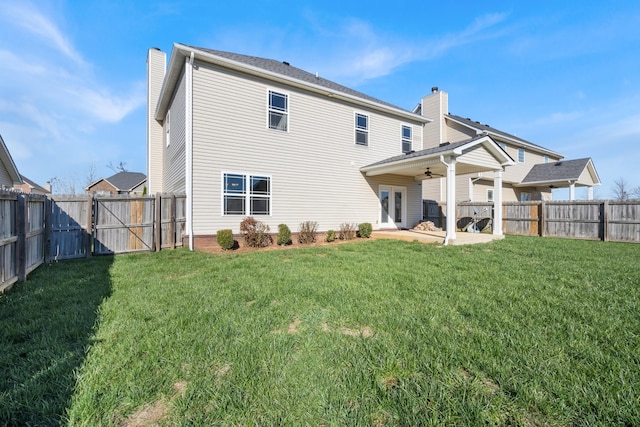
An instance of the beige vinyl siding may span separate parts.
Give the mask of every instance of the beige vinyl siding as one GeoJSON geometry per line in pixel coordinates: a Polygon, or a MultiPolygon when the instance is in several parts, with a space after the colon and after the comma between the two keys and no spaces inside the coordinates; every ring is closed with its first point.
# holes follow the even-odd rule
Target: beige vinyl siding
{"type": "Polygon", "coordinates": [[[180,78],[175,92],[169,108],[170,116],[170,145],[166,147],[166,127],[164,133],[165,137],[164,150],[164,185],[163,187],[165,192],[185,192],[186,148],[186,110],[185,106],[186,98],[186,81],[184,71],[180,78]]]}
{"type": "Polygon", "coordinates": [[[165,71],[166,55],[162,52],[151,48],[148,53],[147,64],[148,81],[147,94],[148,98],[147,107],[147,156],[148,162],[147,166],[148,188],[149,194],[154,194],[163,191],[163,147],[164,141],[163,128],[162,124],[155,120],[155,112],[163,83],[165,71]]]}
{"type": "MultiPolygon", "coordinates": [[[[507,167],[503,175],[503,179],[505,182],[516,183],[520,183],[529,172],[534,165],[537,164],[544,163],[544,154],[531,151],[525,148],[525,163],[518,163],[518,147],[507,145],[506,152],[517,162],[512,166],[507,167]]],[[[554,162],[558,159],[549,157],[549,162],[554,162]]]]}
{"type": "Polygon", "coordinates": [[[422,99],[422,115],[433,121],[424,125],[424,132],[423,145],[425,149],[428,148],[436,147],[441,143],[447,141],[446,136],[446,128],[444,114],[447,114],[448,102],[448,94],[442,91],[427,96],[422,99]]]}
{"type": "Polygon", "coordinates": [[[445,142],[454,143],[464,141],[477,136],[476,132],[468,128],[457,123],[448,120],[445,133],[445,142]]]}
{"type": "Polygon", "coordinates": [[[7,169],[4,164],[0,161],[0,187],[12,188],[13,186],[13,181],[7,169]]]}
{"type": "MultiPolygon", "coordinates": [[[[237,233],[242,216],[222,216],[222,172],[266,175],[271,177],[272,203],[270,216],[255,216],[276,230],[279,223],[286,223],[294,232],[302,221],[310,220],[318,222],[320,230],[337,229],[342,222],[371,222],[375,229],[379,214],[378,187],[382,178],[366,179],[358,168],[401,153],[401,125],[411,124],[415,136],[422,138],[421,125],[337,101],[332,99],[219,68],[210,64],[198,63],[193,72],[193,169],[194,235],[214,234],[218,229],[229,228],[237,233]],[[269,89],[288,94],[289,106],[289,130],[285,132],[267,128],[267,96],[269,89]],[[369,146],[355,145],[354,117],[356,112],[369,115],[369,146]]],[[[420,214],[420,189],[412,178],[387,177],[392,185],[404,185],[413,199],[411,210],[417,210],[409,220],[417,221],[420,214]]]]}

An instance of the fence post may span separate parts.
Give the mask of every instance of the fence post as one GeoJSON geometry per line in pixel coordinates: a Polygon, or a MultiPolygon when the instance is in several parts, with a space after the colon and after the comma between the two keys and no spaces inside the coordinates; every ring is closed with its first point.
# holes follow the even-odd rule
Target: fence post
{"type": "Polygon", "coordinates": [[[608,241],[609,239],[608,233],[609,223],[609,204],[608,200],[606,200],[601,204],[603,205],[602,210],[602,215],[603,233],[602,240],[604,241],[608,241]]]}
{"type": "Polygon", "coordinates": [[[161,193],[156,193],[155,197],[154,210],[155,208],[154,215],[155,213],[154,229],[155,237],[154,235],[155,245],[155,251],[158,252],[161,250],[161,243],[162,245],[161,238],[162,225],[161,204],[161,193]]]}
{"type": "Polygon", "coordinates": [[[85,247],[86,257],[89,258],[92,256],[92,245],[93,223],[93,195],[89,194],[87,200],[87,212],[86,225],[85,229],[86,233],[85,247]]]}
{"type": "Polygon", "coordinates": [[[17,271],[18,281],[22,282],[26,280],[26,233],[27,213],[25,207],[25,195],[20,194],[16,196],[17,203],[16,212],[16,226],[17,240],[16,245],[17,271]]]}
{"type": "Polygon", "coordinates": [[[45,203],[44,201],[45,211],[44,217],[45,225],[45,233],[44,237],[45,241],[44,256],[45,262],[50,262],[51,258],[51,226],[52,228],[51,220],[51,212],[53,200],[48,197],[50,196],[45,196],[45,203]]]}
{"type": "Polygon", "coordinates": [[[170,200],[170,234],[171,248],[174,249],[176,248],[176,218],[175,214],[176,206],[176,198],[175,194],[172,194],[170,200]]]}
{"type": "Polygon", "coordinates": [[[541,237],[545,237],[545,216],[546,204],[545,200],[542,200],[540,204],[538,216],[539,216],[539,236],[541,237]]]}

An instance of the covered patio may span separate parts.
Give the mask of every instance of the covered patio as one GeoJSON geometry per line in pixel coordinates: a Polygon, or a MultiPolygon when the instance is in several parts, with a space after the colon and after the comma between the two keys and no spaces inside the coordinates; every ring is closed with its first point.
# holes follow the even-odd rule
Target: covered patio
{"type": "Polygon", "coordinates": [[[395,156],[363,167],[359,170],[366,176],[391,175],[412,176],[417,181],[438,177],[446,177],[446,222],[444,244],[453,244],[457,238],[456,227],[456,175],[483,172],[494,172],[494,220],[493,235],[502,237],[502,175],[505,167],[516,163],[489,135],[484,134],[468,140],[452,144],[446,143],[436,147],[395,156]]]}

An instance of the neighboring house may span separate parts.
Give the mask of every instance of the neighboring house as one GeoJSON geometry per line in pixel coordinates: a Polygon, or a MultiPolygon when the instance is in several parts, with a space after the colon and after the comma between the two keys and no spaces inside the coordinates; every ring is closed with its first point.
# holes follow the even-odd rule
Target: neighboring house
{"type": "Polygon", "coordinates": [[[1,135],[0,136],[0,188],[5,189],[10,189],[17,185],[22,184],[22,179],[1,135]]]}
{"type": "Polygon", "coordinates": [[[145,174],[136,172],[120,172],[107,178],[102,178],[88,186],[86,189],[87,193],[96,195],[139,194],[143,194],[147,183],[147,179],[145,174]]]}
{"type": "MultiPolygon", "coordinates": [[[[553,151],[476,121],[448,113],[448,93],[434,87],[431,94],[423,98],[414,111],[434,119],[431,123],[425,124],[423,147],[434,147],[446,142],[455,143],[468,140],[479,135],[489,135],[515,161],[514,165],[506,169],[503,175],[503,185],[502,198],[507,201],[551,200],[551,189],[565,187],[570,188],[570,198],[573,199],[575,186],[585,186],[589,188],[588,193],[590,200],[593,196],[593,186],[601,184],[593,163],[590,159],[562,161],[567,167],[561,168],[544,166],[558,163],[564,156],[553,151]]],[[[468,201],[491,202],[495,197],[493,176],[476,171],[456,176],[455,197],[457,201],[468,201]]],[[[423,183],[423,198],[446,202],[447,196],[445,189],[446,183],[444,179],[433,179],[423,183]]]]}
{"type": "MultiPolygon", "coordinates": [[[[148,51],[148,99],[147,144],[149,193],[186,192],[186,229],[191,249],[208,239],[214,239],[218,230],[231,229],[237,234],[242,218],[251,215],[266,223],[275,231],[281,222],[296,230],[302,221],[316,221],[320,231],[339,228],[342,223],[371,223],[375,229],[413,227],[422,217],[423,182],[428,182],[430,173],[448,175],[446,191],[455,200],[455,175],[481,174],[491,181],[498,194],[494,199],[496,215],[494,234],[502,235],[501,202],[503,169],[515,162],[490,133],[476,135],[463,141],[447,144],[424,145],[424,141],[432,142],[425,134],[435,116],[406,110],[335,83],[284,62],[178,44],[174,44],[168,68],[165,53],[153,48],[148,51]]],[[[455,203],[447,204],[447,239],[455,239],[455,203]]]]}
{"type": "Polygon", "coordinates": [[[18,190],[24,193],[36,194],[49,195],[51,194],[51,188],[49,183],[45,184],[45,187],[41,186],[22,175],[20,175],[22,180],[22,184],[14,184],[13,188],[18,190]]]}

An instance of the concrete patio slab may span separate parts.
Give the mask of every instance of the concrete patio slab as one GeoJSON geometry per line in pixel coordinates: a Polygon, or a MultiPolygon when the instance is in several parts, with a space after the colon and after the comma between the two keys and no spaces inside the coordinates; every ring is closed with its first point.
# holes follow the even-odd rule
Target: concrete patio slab
{"type": "MultiPolygon", "coordinates": [[[[425,243],[437,243],[444,244],[446,231],[429,231],[407,230],[383,230],[381,231],[375,231],[371,234],[376,238],[381,238],[402,240],[409,241],[417,241],[425,243]]],[[[486,233],[479,233],[457,232],[456,239],[448,242],[449,245],[463,245],[483,243],[488,243],[496,240],[500,240],[505,237],[486,233]]]]}

